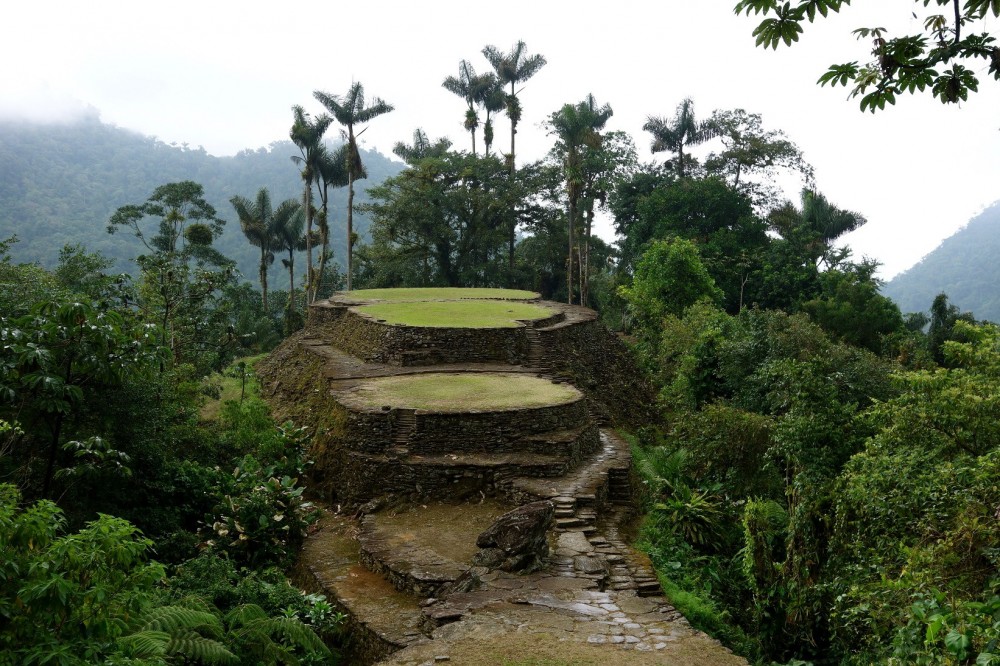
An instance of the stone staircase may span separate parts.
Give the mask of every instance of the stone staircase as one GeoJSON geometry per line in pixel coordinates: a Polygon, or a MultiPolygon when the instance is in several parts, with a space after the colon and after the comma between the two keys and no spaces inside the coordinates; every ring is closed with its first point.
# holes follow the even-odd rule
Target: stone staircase
{"type": "Polygon", "coordinates": [[[544,376],[549,376],[552,372],[552,368],[545,349],[541,334],[537,328],[529,325],[525,327],[524,331],[528,344],[527,365],[544,376]]]}
{"type": "Polygon", "coordinates": [[[393,425],[392,442],[391,451],[398,456],[406,456],[409,452],[409,442],[411,435],[416,428],[417,421],[416,420],[415,410],[409,409],[397,409],[395,413],[395,421],[393,425]]]}

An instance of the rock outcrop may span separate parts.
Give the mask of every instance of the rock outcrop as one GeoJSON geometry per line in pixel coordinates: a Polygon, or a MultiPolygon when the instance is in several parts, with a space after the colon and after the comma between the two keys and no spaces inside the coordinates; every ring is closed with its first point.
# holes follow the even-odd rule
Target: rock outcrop
{"type": "Polygon", "coordinates": [[[501,516],[497,521],[478,536],[476,543],[480,550],[473,558],[473,565],[510,572],[522,571],[529,572],[542,567],[549,553],[547,534],[553,522],[554,506],[551,501],[544,500],[523,505],[501,516]]]}

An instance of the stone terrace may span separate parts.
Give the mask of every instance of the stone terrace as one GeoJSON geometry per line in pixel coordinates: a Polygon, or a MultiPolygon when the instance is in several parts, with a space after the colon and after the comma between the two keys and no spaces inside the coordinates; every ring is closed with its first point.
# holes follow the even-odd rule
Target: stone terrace
{"type": "Polygon", "coordinates": [[[591,310],[551,303],[552,316],[506,329],[420,328],[388,325],[357,314],[352,307],[362,302],[340,297],[311,307],[308,329],[285,342],[259,369],[263,386],[279,415],[315,428],[313,486],[330,508],[304,546],[295,576],[304,587],[325,593],[348,617],[350,663],[429,664],[441,662],[483,664],[548,655],[574,663],[628,663],[746,664],[715,641],[693,629],[665,599],[647,558],[629,547],[623,532],[632,510],[629,446],[607,425],[641,423],[651,396],[618,342],[600,326],[591,310]],[[580,397],[558,405],[443,413],[394,405],[364,409],[349,398],[363,383],[377,377],[439,373],[524,373],[577,387],[580,397]],[[550,502],[555,514],[548,535],[548,554],[536,570],[519,574],[475,565],[476,539],[502,512],[536,501],[550,502]]]}

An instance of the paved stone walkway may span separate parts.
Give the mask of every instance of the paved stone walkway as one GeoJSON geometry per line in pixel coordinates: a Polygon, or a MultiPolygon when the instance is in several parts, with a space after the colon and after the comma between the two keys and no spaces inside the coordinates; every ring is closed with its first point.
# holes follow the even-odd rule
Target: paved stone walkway
{"type": "MultiPolygon", "coordinates": [[[[629,509],[609,502],[609,471],[628,465],[628,445],[611,432],[602,432],[603,450],[571,473],[556,479],[511,479],[510,490],[522,501],[530,488],[531,498],[544,497],[554,502],[560,522],[550,535],[550,559],[543,569],[526,575],[487,570],[441,556],[432,538],[396,534],[379,524],[379,512],[357,520],[329,513],[306,541],[298,577],[336,600],[350,617],[349,632],[358,640],[352,651],[359,663],[411,666],[440,663],[491,663],[469,656],[493,651],[502,656],[512,645],[529,646],[533,654],[556,646],[562,651],[569,650],[580,659],[609,659],[614,663],[746,664],[716,641],[693,629],[663,596],[647,558],[629,547],[619,532],[629,509]],[[614,656],[624,650],[633,656],[614,656]]],[[[454,512],[474,518],[471,505],[453,505],[454,512]]],[[[465,538],[474,540],[482,525],[471,525],[465,538]]]]}

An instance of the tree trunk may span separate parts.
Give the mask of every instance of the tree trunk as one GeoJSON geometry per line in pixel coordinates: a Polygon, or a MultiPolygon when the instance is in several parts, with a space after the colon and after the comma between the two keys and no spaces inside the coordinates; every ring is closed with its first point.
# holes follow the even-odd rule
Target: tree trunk
{"type": "Polygon", "coordinates": [[[353,173],[349,172],[348,195],[347,226],[347,261],[346,288],[347,292],[352,290],[353,254],[352,250],[353,238],[353,200],[354,196],[353,179],[353,173]]]}
{"type": "Polygon", "coordinates": [[[266,260],[266,253],[262,250],[262,257],[259,274],[262,292],[262,302],[264,311],[268,312],[268,301],[267,297],[268,293],[266,260]]]}
{"type": "MultiPolygon", "coordinates": [[[[515,161],[515,150],[516,120],[511,117],[511,145],[509,159],[509,169],[511,181],[510,185],[513,187],[513,180],[516,172],[515,161]]],[[[516,238],[516,217],[511,210],[511,216],[509,234],[509,246],[508,250],[509,256],[509,268],[513,273],[514,263],[514,249],[516,238]]],[[[515,96],[515,85],[511,81],[511,95],[515,96]]]]}
{"type": "Polygon", "coordinates": [[[313,275],[312,235],[311,237],[313,219],[312,208],[312,199],[311,180],[306,180],[303,194],[303,205],[305,209],[306,219],[306,241],[307,263],[307,274],[306,285],[307,303],[310,302],[309,293],[311,287],[313,275]]]}
{"type": "Polygon", "coordinates": [[[59,446],[59,442],[63,420],[63,414],[57,413],[55,417],[55,421],[52,432],[52,436],[47,464],[43,482],[42,497],[48,497],[53,479],[56,459],[59,446]]]}
{"type": "Polygon", "coordinates": [[[588,306],[589,300],[589,277],[590,273],[589,254],[592,226],[594,217],[593,206],[593,198],[588,199],[587,218],[583,242],[583,251],[581,261],[581,269],[582,273],[581,284],[581,305],[588,306]]]}
{"type": "Polygon", "coordinates": [[[328,206],[328,195],[327,188],[328,186],[324,180],[320,187],[321,209],[321,215],[322,223],[320,227],[321,237],[321,253],[315,283],[313,286],[310,302],[314,302],[318,294],[318,290],[323,280],[329,252],[329,229],[328,206]]]}
{"type": "Polygon", "coordinates": [[[348,154],[347,158],[349,161],[347,166],[348,176],[348,195],[347,218],[347,257],[346,290],[351,292],[352,288],[353,258],[353,209],[355,168],[357,147],[352,125],[348,125],[348,154]]]}
{"type": "Polygon", "coordinates": [[[567,275],[567,303],[572,305],[573,301],[573,275],[574,223],[577,205],[574,193],[571,192],[569,199],[568,240],[567,275]]]}
{"type": "Polygon", "coordinates": [[[293,250],[289,249],[289,259],[288,263],[290,279],[290,286],[288,300],[288,306],[287,310],[290,312],[295,312],[294,287],[294,267],[293,250]]]}

